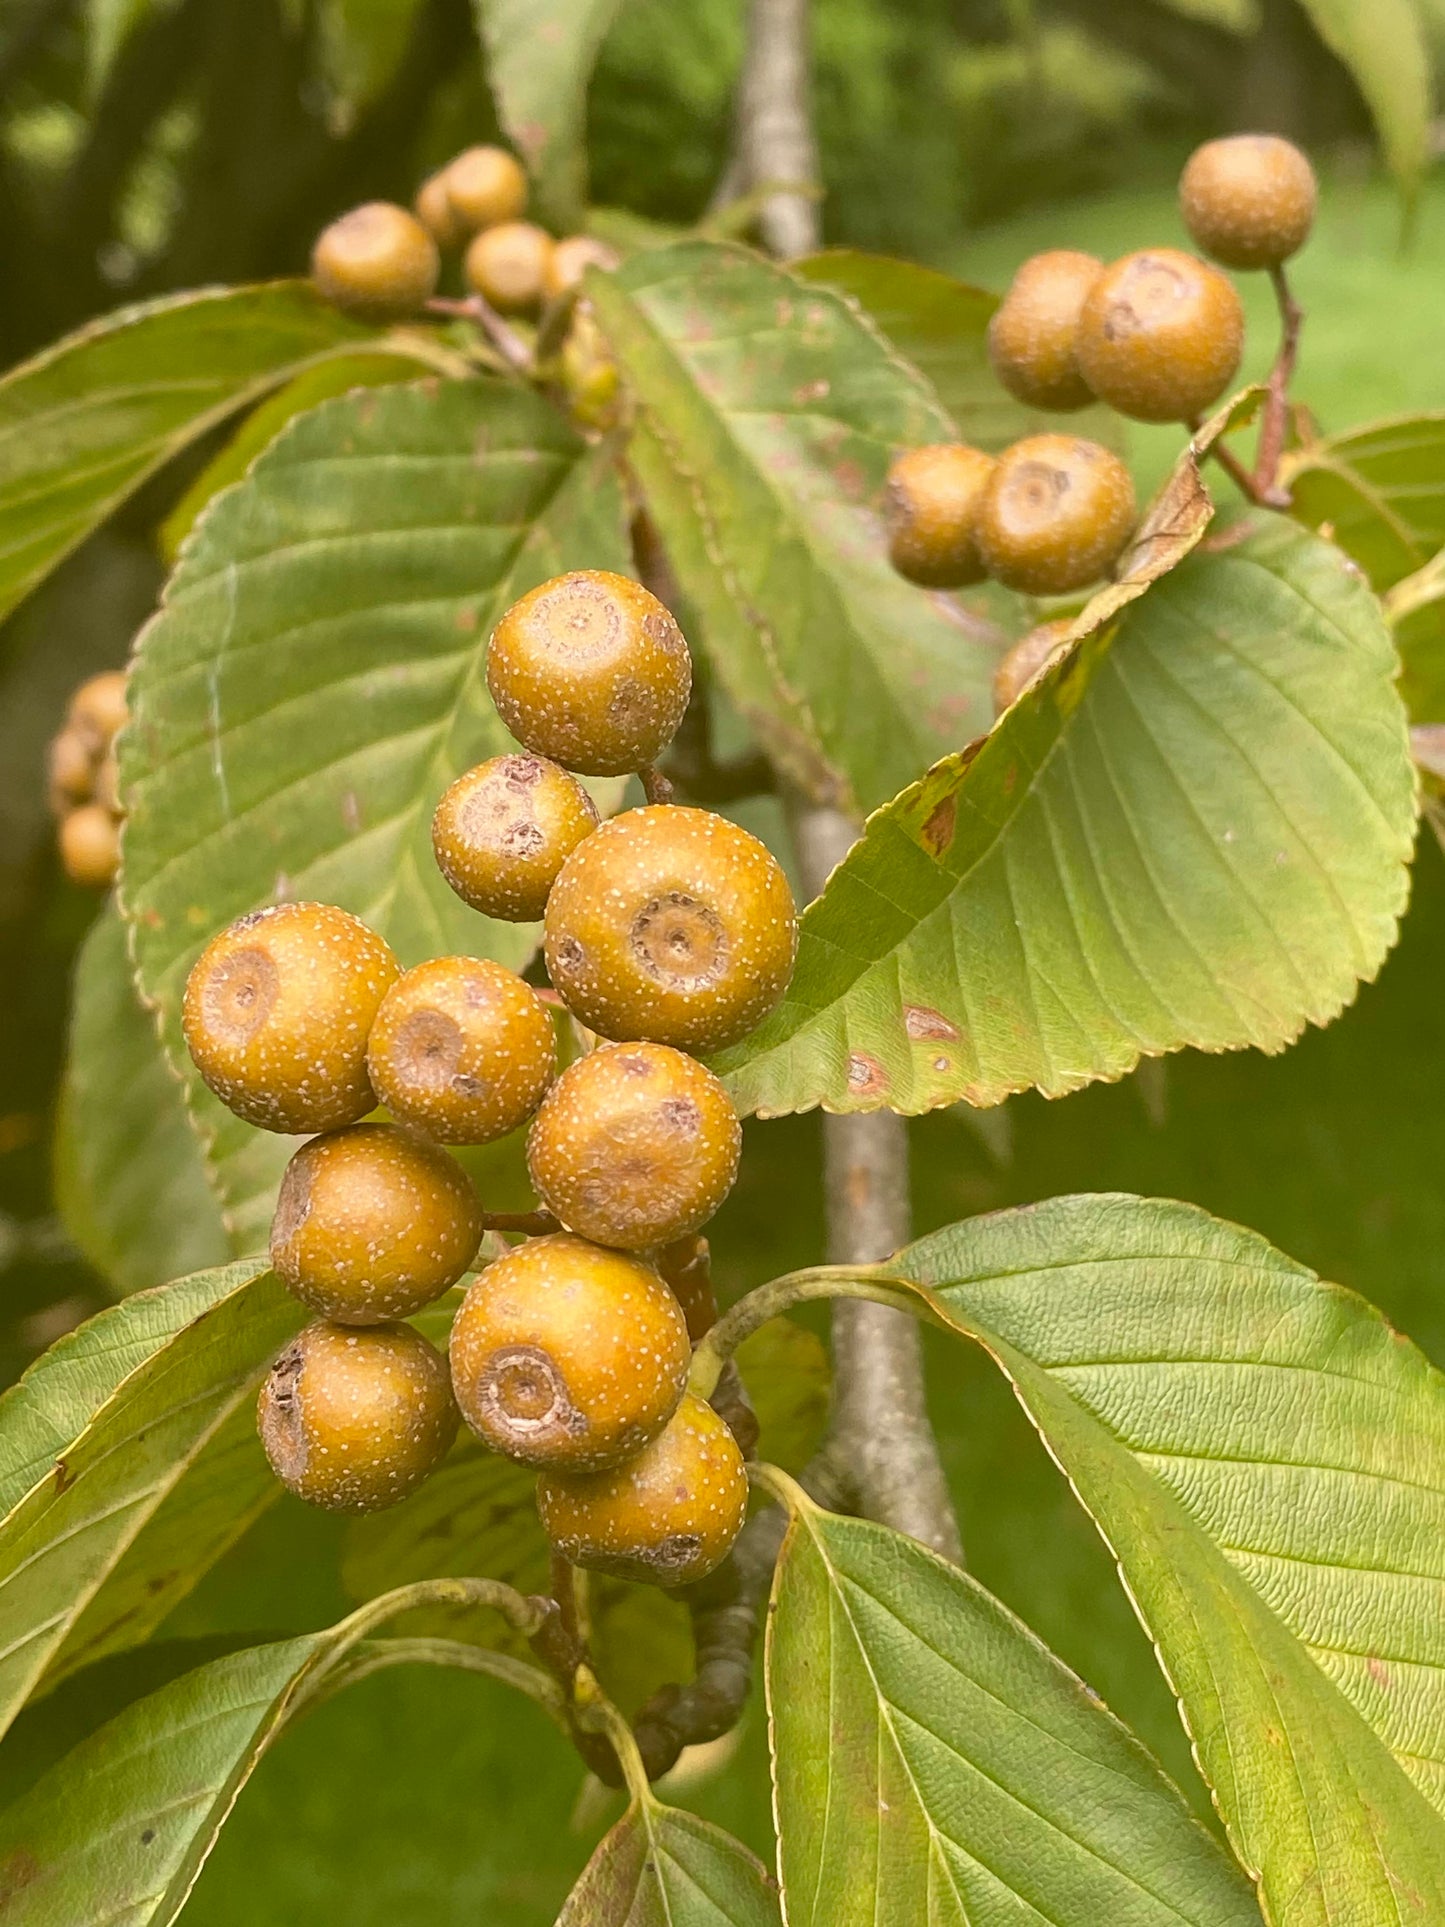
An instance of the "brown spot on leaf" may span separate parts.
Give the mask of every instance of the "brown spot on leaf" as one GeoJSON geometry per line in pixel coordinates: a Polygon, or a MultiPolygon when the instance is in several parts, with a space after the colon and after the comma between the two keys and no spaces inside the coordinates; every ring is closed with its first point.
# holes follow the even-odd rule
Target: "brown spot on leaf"
{"type": "Polygon", "coordinates": [[[831,389],[831,384],[827,377],[820,377],[801,385],[794,392],[793,397],[794,405],[804,409],[816,402],[826,399],[831,389]]]}
{"type": "Polygon", "coordinates": [[[56,1496],[62,1495],[74,1482],[75,1475],[71,1472],[65,1458],[58,1458],[55,1463],[54,1479],[56,1496]]]}
{"type": "Polygon", "coordinates": [[[16,1899],[40,1877],[42,1867],[35,1855],[24,1849],[16,1849],[0,1860],[0,1912],[8,1909],[9,1903],[16,1899]]]}
{"type": "Polygon", "coordinates": [[[1241,517],[1225,526],[1211,531],[1199,545],[1202,553],[1216,554],[1225,552],[1239,545],[1256,532],[1254,521],[1248,517],[1241,517]]]}
{"type": "Polygon", "coordinates": [[[1384,1662],[1375,1656],[1369,1656],[1367,1660],[1367,1672],[1376,1685],[1383,1690],[1388,1690],[1392,1684],[1390,1672],[1384,1662]]]}
{"type": "Polygon", "coordinates": [[[848,1057],[847,1081],[850,1092],[857,1095],[873,1095],[885,1091],[888,1086],[888,1078],[883,1066],[875,1057],[857,1051],[848,1057]]]}
{"type": "Polygon", "coordinates": [[[458,609],[454,619],[454,626],[460,633],[471,633],[478,627],[478,613],[475,606],[467,605],[458,609]]]}
{"type": "Polygon", "coordinates": [[[956,1040],[960,1035],[959,1028],[940,1011],[932,1007],[907,1005],[905,1009],[905,1028],[910,1040],[956,1040]]]}
{"type": "Polygon", "coordinates": [[[944,798],[933,810],[923,824],[920,833],[920,840],[925,850],[934,857],[941,857],[952,844],[956,829],[957,807],[956,798],[950,795],[944,798]]]}

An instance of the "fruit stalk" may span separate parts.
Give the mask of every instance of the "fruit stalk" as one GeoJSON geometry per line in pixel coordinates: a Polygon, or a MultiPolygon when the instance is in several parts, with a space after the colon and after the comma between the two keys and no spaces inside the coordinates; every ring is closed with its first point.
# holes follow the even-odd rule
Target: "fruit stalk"
{"type": "Polygon", "coordinates": [[[1281,317],[1281,343],[1268,380],[1268,392],[1260,434],[1254,479],[1260,500],[1268,506],[1286,508],[1289,504],[1288,492],[1278,487],[1278,469],[1286,431],[1289,384],[1292,380],[1304,314],[1292,294],[1283,262],[1270,267],[1269,273],[1281,317]]]}

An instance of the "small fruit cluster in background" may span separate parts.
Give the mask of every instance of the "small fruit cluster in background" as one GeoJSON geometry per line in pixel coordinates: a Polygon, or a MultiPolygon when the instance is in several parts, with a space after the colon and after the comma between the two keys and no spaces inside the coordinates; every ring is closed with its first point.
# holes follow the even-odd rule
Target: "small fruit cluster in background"
{"type": "Polygon", "coordinates": [[[574,300],[588,267],[610,270],[619,264],[615,250],[587,233],[555,238],[539,225],[522,218],[528,201],[528,180],[520,163],[506,149],[480,144],[466,149],[424,182],[410,211],[390,202],[369,202],[341,216],[319,235],[312,254],[312,277],[323,296],[345,311],[375,322],[403,321],[421,312],[436,294],[445,255],[459,254],[462,278],[480,312],[493,322],[528,321],[564,302],[574,302],[555,360],[555,374],[582,426],[606,426],[619,380],[586,304],[574,300]]]}
{"type": "Polygon", "coordinates": [[[78,686],[69,703],[64,724],[50,744],[48,758],[48,800],[58,824],[57,842],[63,868],[72,881],[84,887],[102,889],[112,885],[118,868],[121,813],[118,800],[115,739],[127,719],[125,672],[118,670],[99,673],[78,686]]]}
{"type": "MultiPolygon", "coordinates": [[[[988,352],[999,382],[1017,399],[1038,410],[1067,413],[1099,401],[1135,421],[1195,425],[1235,378],[1244,348],[1244,316],[1238,293],[1220,268],[1174,247],[1141,249],[1107,265],[1091,255],[1068,249],[1044,251],[1023,263],[989,324],[988,352]]],[[[890,468],[886,508],[893,565],[908,579],[928,588],[959,588],[992,578],[1009,588],[1038,597],[1081,591],[1107,574],[1128,543],[1137,518],[1133,482],[1120,459],[1097,442],[1058,432],[1026,436],[996,457],[961,443],[903,450],[890,468]]],[[[1190,158],[1179,184],[1182,217],[1203,252],[1228,268],[1278,270],[1308,237],[1316,206],[1316,181],[1308,159],[1289,142],[1274,136],[1243,135],[1207,142],[1190,158]]],[[[1010,704],[1048,659],[1069,625],[1052,622],[1028,633],[999,667],[994,693],[1000,710],[1010,704]]]]}
{"type": "Polygon", "coordinates": [[[539,1471],[538,1508],[553,1546],[574,1563],[669,1585],[700,1578],[724,1557],[743,1520],[748,1488],[741,1449],[722,1416],[687,1390],[692,1346],[713,1315],[696,1282],[701,1229],[727,1196],[737,1172],[742,1130],[724,1086],[694,1055],[740,1038],[784,994],[797,947],[794,903],[782,870],[760,841],[712,812],[655,800],[603,823],[578,775],[639,773],[650,798],[666,790],[654,764],[681,722],[692,686],[689,648],[667,608],[630,578],[589,570],[546,581],[507,611],[488,640],[487,681],[495,705],[522,747],[465,772],[440,797],[432,828],[440,871],[465,902],[494,919],[541,922],[550,993],[487,959],[448,955],[404,969],[381,938],[339,907],[285,902],[243,916],[207,944],[187,982],[182,1016],[189,1050],[208,1086],[238,1115],[267,1130],[316,1133],[292,1158],[280,1187],[270,1243],[275,1271],[318,1318],[278,1357],[260,1395],[260,1433],[276,1474],[301,1497],[333,1509],[370,1510],[401,1500],[440,1462],[462,1418],[487,1445],[539,1471]],[[449,1364],[406,1320],[458,1283],[486,1234],[524,1227],[486,1213],[448,1144],[486,1144],[526,1125],[528,1168],[543,1208],[470,1285],[452,1323],[449,1364]],[[588,1047],[559,1076],[549,995],[567,1009],[588,1047]],[[392,1121],[368,1121],[379,1100],[392,1121]]]}

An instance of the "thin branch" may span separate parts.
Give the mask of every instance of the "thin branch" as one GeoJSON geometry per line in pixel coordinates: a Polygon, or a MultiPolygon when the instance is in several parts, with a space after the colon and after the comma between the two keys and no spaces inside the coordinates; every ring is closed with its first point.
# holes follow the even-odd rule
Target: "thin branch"
{"type": "Polygon", "coordinates": [[[1290,499],[1288,491],[1278,487],[1278,470],[1287,426],[1288,392],[1295,366],[1304,314],[1291,293],[1284,265],[1278,263],[1270,268],[1271,282],[1281,317],[1281,343],[1269,379],[1254,476],[1258,500],[1271,507],[1288,508],[1290,499]]]}
{"type": "Polygon", "coordinates": [[[527,344],[482,295],[475,292],[464,298],[432,297],[425,305],[427,312],[448,317],[469,319],[475,323],[508,366],[518,373],[531,374],[534,368],[533,353],[527,344]]]}
{"type": "MultiPolygon", "coordinates": [[[[832,1313],[834,1380],[832,1439],[837,1458],[848,1468],[862,1513],[910,1535],[953,1561],[962,1561],[961,1538],[927,1409],[920,1329],[914,1316],[888,1305],[841,1298],[832,1313]]],[[[844,1266],[878,1264],[906,1244],[910,1234],[907,1128],[900,1117],[882,1109],[874,1113],[825,1116],[823,1121],[829,1264],[844,1266]]],[[[809,805],[793,813],[798,856],[808,895],[816,895],[853,843],[857,826],[835,809],[809,805]]]]}
{"type": "Polygon", "coordinates": [[[636,771],[643,790],[647,805],[666,805],[672,803],[674,796],[673,783],[656,764],[648,764],[636,771]]]}
{"type": "Polygon", "coordinates": [[[483,1230],[528,1237],[542,1237],[561,1231],[560,1221],[549,1211],[538,1209],[527,1212],[487,1212],[482,1215],[483,1230]]]}
{"type": "Polygon", "coordinates": [[[758,224],[764,243],[771,252],[787,260],[816,250],[820,237],[817,148],[811,120],[810,97],[808,0],[752,0],[748,17],[746,49],[737,95],[734,141],[740,190],[747,191],[785,183],[766,196],[758,210],[758,224]]]}
{"type": "MultiPolygon", "coordinates": [[[[834,1395],[833,1444],[866,1514],[909,1534],[954,1560],[962,1557],[959,1534],[926,1408],[920,1336],[913,1318],[887,1306],[850,1302],[836,1305],[833,1315],[834,1395]]],[[[811,118],[807,0],[751,0],[747,47],[737,100],[735,141],[747,188],[774,182],[813,182],[819,175],[811,118]]],[[[830,1262],[853,1264],[882,1260],[908,1241],[910,1225],[906,1128],[900,1118],[883,1110],[872,1114],[824,1117],[824,1144],[830,1262]]],[[[807,893],[814,896],[852,845],[858,826],[834,808],[799,804],[792,811],[795,843],[807,893]]],[[[807,191],[775,191],[760,208],[760,230],[771,252],[787,259],[816,249],[820,239],[819,198],[807,191]]]]}

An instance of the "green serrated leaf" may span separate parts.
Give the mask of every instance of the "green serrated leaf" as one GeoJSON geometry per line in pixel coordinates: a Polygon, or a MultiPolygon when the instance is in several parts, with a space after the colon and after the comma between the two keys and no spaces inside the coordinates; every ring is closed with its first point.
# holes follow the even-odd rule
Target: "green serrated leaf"
{"type": "MultiPolygon", "coordinates": [[[[407,1602],[383,1599],[323,1632],[236,1652],[188,1673],[126,1708],[61,1760],[0,1819],[0,1906],[10,1927],[166,1927],[178,1916],[234,1803],[266,1750],[302,1707],[381,1666],[409,1660],[477,1664],[470,1654],[445,1642],[366,1641],[365,1635],[407,1602]]],[[[489,1656],[487,1670],[521,1685],[524,1671],[502,1656],[489,1656]]]]}
{"type": "Polygon", "coordinates": [[[977,1921],[1047,1920],[1061,1927],[1189,1922],[1208,1927],[1259,1922],[1250,1889],[1143,1748],[1027,1629],[967,1576],[912,1541],[882,1526],[833,1516],[802,1501],[792,1518],[775,1581],[767,1638],[767,1670],[782,1878],[792,1927],[912,1927],[921,1920],[956,1927],[977,1921]]]}
{"type": "Polygon", "coordinates": [[[499,119],[527,166],[542,216],[564,231],[580,224],[586,203],[585,115],[587,86],[598,53],[622,0],[473,0],[499,119]]]}
{"type": "MultiPolygon", "coordinates": [[[[1057,430],[1060,418],[1024,408],[1002,388],[992,370],[986,344],[987,326],[999,297],[941,272],[910,262],[848,249],[832,249],[793,263],[791,271],[809,281],[834,286],[855,300],[892,344],[925,376],[964,441],[993,452],[1028,434],[1057,430]]],[[[1069,415],[1067,430],[1118,447],[1123,439],[1121,419],[1100,406],[1069,415]]]]}
{"type": "MultiPolygon", "coordinates": [[[[136,1296],[96,1318],[46,1354],[0,1404],[0,1481],[9,1503],[0,1530],[0,1730],[8,1723],[104,1590],[120,1573],[119,1590],[109,1597],[154,1613],[177,1600],[249,1522],[252,1511],[215,1486],[213,1447],[226,1457],[235,1443],[235,1414],[249,1410],[265,1365],[303,1321],[304,1311],[258,1263],[245,1261],[136,1296]],[[136,1551],[149,1531],[150,1558],[136,1551]]],[[[109,1607],[95,1606],[82,1658],[127,1642],[109,1607]]]]}
{"type": "Polygon", "coordinates": [[[181,1084],[162,1051],[152,1016],[140,1005],[132,980],[124,927],[113,904],[106,905],[88,934],[77,960],[69,1045],[56,1134],[56,1196],[68,1231],[93,1265],[123,1294],[221,1264],[230,1254],[229,1242],[199,1144],[186,1113],[181,1084]]]}
{"type": "Polygon", "coordinates": [[[729,694],[792,766],[830,773],[838,801],[872,808],[941,753],[978,735],[990,716],[989,680],[1002,637],[951,599],[910,587],[889,566],[879,510],[887,467],[895,449],[954,434],[931,391],[844,297],[735,247],[698,242],[634,258],[615,274],[591,277],[588,293],[630,386],[646,444],[638,472],[649,482],[648,505],[684,590],[703,615],[703,641],[729,694]],[[788,736],[803,736],[797,755],[787,755],[788,736]]]}
{"type": "Polygon", "coordinates": [[[1229,524],[1031,685],[977,752],[949,758],[880,812],[803,921],[798,967],[786,1000],[746,1041],[714,1060],[743,1112],[890,1107],[911,1114],[958,1098],[985,1105],[1032,1085],[1053,1096],[1178,1047],[1281,1049],[1307,1025],[1334,1018],[1386,956],[1407,896],[1417,800],[1392,643],[1377,602],[1337,550],[1281,519],[1255,514],[1229,524]]]}
{"type": "Polygon", "coordinates": [[[1409,201],[1414,199],[1428,156],[1433,94],[1430,53],[1417,0],[1299,0],[1323,40],[1350,73],[1369,107],[1386,161],[1409,201]]]}
{"type": "Polygon", "coordinates": [[[1310,443],[1286,457],[1281,477],[1291,494],[1291,512],[1308,526],[1323,531],[1358,562],[1378,592],[1386,590],[1421,567],[1445,542],[1445,413],[1395,417],[1310,443]]]}
{"type": "Polygon", "coordinates": [[[601,1842],[559,1916],[556,1927],[780,1927],[777,1884],[751,1852],[720,1829],[687,1812],[664,1806],[650,1797],[633,1805],[601,1842]]]}
{"type": "Polygon", "coordinates": [[[981,1341],[1008,1374],[1033,1421],[1117,1558],[1132,1600],[1161,1657],[1241,1863],[1258,1875],[1265,1916],[1278,1927],[1308,1927],[1346,1920],[1367,1927],[1433,1922],[1445,1903],[1445,1380],[1363,1300],[1320,1282],[1259,1238],[1186,1205],[1119,1197],[1080,1197],[973,1220],[920,1241],[895,1262],[900,1274],[932,1287],[958,1330],[981,1341]]]}
{"type": "Polygon", "coordinates": [[[284,282],[259,287],[200,291],[124,308],[62,340],[0,380],[0,518],[6,533],[0,548],[0,617],[5,614],[154,471],[225,417],[317,360],[375,337],[328,305],[306,283],[284,282]]]}
{"type": "Polygon", "coordinates": [[[299,375],[255,408],[223,449],[196,477],[157,532],[157,544],[166,563],[174,566],[182,543],[207,505],[224,488],[241,479],[252,462],[295,416],[354,389],[383,386],[416,379],[417,364],[394,352],[339,355],[299,375]]]}
{"type": "MultiPolygon", "coordinates": [[[[385,936],[406,963],[449,952],[484,954],[519,968],[535,948],[535,928],[491,922],[465,907],[438,874],[428,832],[437,797],[456,773],[512,744],[487,696],[482,668],[486,636],[503,609],[533,584],[571,567],[629,568],[623,501],[605,449],[588,449],[543,400],[524,390],[481,380],[387,387],[329,402],[294,420],[237,485],[217,497],[196,529],[157,616],[142,635],[130,686],[133,719],[121,742],[122,779],[127,802],[122,896],[143,994],[156,1004],[172,1063],[189,1069],[179,1034],[179,1000],[190,964],[209,935],[245,910],[278,898],[317,898],[349,908],[385,936]]],[[[240,1250],[263,1244],[279,1175],[295,1141],[253,1131],[227,1114],[190,1072],[186,1089],[240,1250]]]]}

